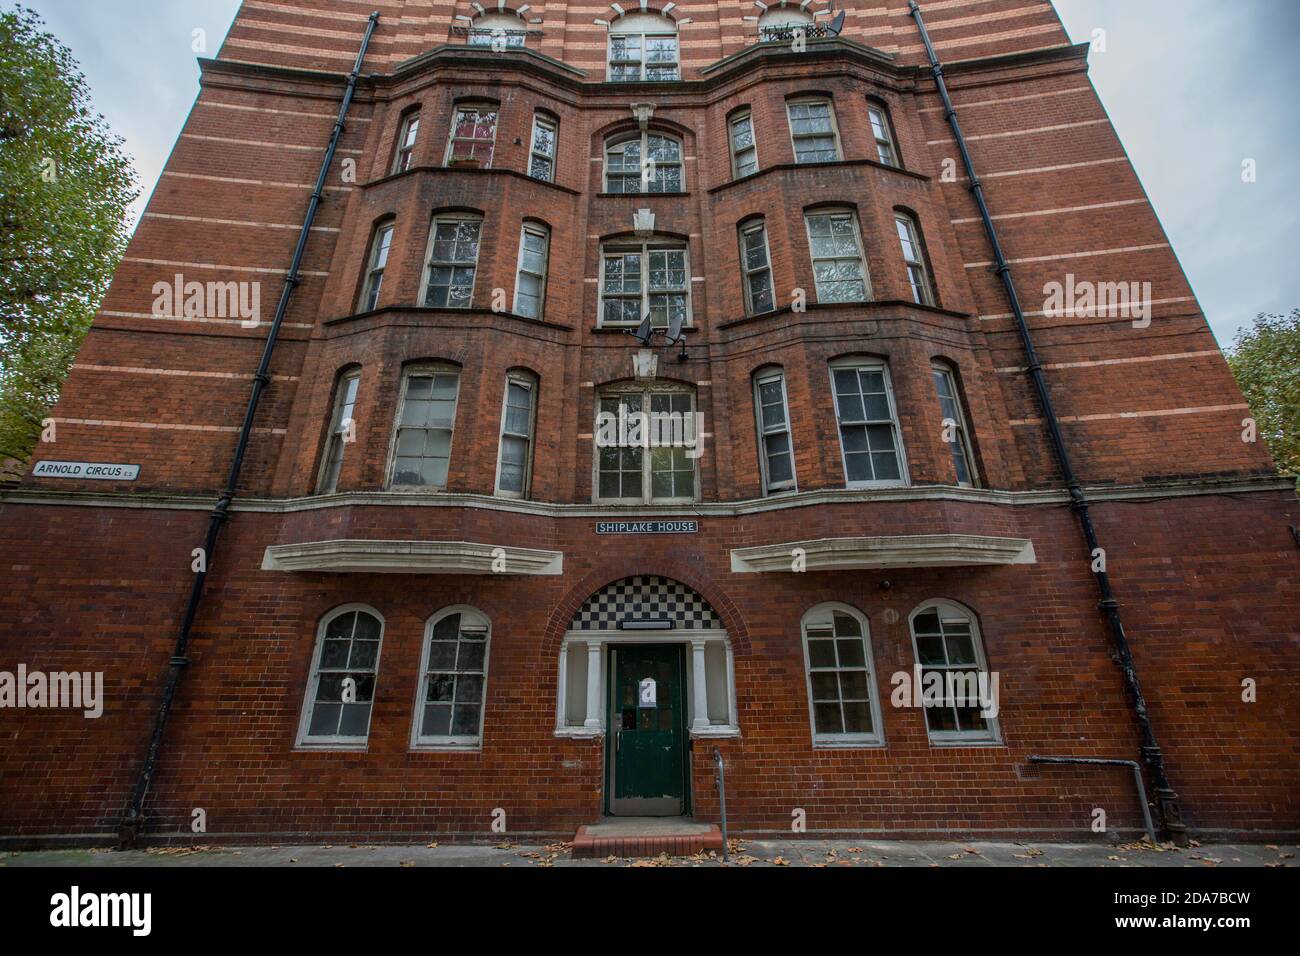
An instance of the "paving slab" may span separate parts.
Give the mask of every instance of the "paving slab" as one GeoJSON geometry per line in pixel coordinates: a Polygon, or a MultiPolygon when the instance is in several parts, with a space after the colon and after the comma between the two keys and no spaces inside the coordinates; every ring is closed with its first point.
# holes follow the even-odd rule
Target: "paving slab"
{"type": "Polygon", "coordinates": [[[491,867],[691,866],[892,867],[1295,867],[1300,848],[1292,844],[1206,844],[1184,848],[1168,846],[1010,842],[952,841],[756,840],[731,840],[731,861],[725,864],[716,852],[678,858],[628,859],[622,858],[574,859],[569,843],[519,844],[506,840],[494,845],[436,844],[410,846],[324,844],[284,846],[206,847],[175,847],[128,851],[69,849],[0,853],[0,867],[491,867]]]}

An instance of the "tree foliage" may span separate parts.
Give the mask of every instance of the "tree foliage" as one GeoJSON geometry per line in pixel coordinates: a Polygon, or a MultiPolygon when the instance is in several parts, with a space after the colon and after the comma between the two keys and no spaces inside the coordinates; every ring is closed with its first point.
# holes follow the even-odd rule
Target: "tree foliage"
{"type": "Polygon", "coordinates": [[[1282,473],[1300,478],[1300,309],[1295,309],[1288,316],[1259,314],[1251,327],[1240,332],[1227,359],[1252,410],[1260,435],[1267,443],[1282,473]]]}
{"type": "Polygon", "coordinates": [[[22,7],[0,12],[0,459],[26,460],[39,436],[43,419],[58,398],[59,390],[125,249],[130,234],[125,212],[138,193],[132,164],[103,118],[92,110],[86,81],[70,51],[48,32],[35,12],[22,7]]]}

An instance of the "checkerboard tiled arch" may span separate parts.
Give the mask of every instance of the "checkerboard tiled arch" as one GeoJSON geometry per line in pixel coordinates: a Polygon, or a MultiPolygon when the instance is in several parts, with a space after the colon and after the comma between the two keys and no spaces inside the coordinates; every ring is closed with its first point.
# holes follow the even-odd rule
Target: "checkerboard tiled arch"
{"type": "Polygon", "coordinates": [[[723,625],[718,615],[707,601],[693,589],[675,580],[655,575],[635,575],[610,583],[587,599],[574,617],[570,630],[583,631],[618,629],[620,621],[667,619],[673,621],[676,630],[723,630],[723,625]]]}

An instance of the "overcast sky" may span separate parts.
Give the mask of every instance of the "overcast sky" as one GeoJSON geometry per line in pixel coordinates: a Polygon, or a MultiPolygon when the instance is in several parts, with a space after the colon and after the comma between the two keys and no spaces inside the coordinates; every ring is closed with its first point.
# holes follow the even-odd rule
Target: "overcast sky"
{"type": "MultiPolygon", "coordinates": [[[[1057,8],[1074,42],[1090,42],[1096,29],[1105,29],[1106,51],[1091,53],[1091,75],[1222,346],[1259,311],[1287,312],[1300,306],[1300,135],[1300,60],[1294,46],[1300,35],[1300,1],[1279,0],[1056,0],[1057,8]],[[1242,183],[1242,162],[1256,160],[1258,182],[1242,183]]],[[[144,192],[136,214],[153,188],[198,90],[193,30],[205,29],[208,55],[215,54],[238,7],[238,0],[23,0],[40,13],[82,64],[97,105],[134,157],[144,192]]]]}

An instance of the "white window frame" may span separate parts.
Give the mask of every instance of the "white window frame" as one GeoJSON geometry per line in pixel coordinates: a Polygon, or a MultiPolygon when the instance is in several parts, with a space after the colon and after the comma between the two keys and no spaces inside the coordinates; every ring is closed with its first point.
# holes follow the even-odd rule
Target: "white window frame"
{"type": "MultiPolygon", "coordinates": [[[[630,446],[642,449],[641,478],[642,492],[640,498],[624,497],[602,497],[600,489],[600,468],[599,421],[598,417],[593,427],[592,484],[593,503],[616,505],[636,505],[687,504],[699,501],[701,497],[700,456],[689,458],[693,471],[693,496],[653,497],[653,483],[652,452],[655,447],[630,446]]],[[[597,389],[595,399],[595,414],[599,416],[603,400],[639,395],[642,400],[642,410],[650,414],[653,395],[684,395],[690,398],[690,413],[693,417],[698,410],[698,396],[693,389],[677,385],[655,384],[657,385],[597,389]]],[[[696,428],[695,440],[697,444],[704,439],[696,428]]]]}
{"type": "MultiPolygon", "coordinates": [[[[672,195],[683,194],[688,191],[685,164],[685,145],[681,137],[660,129],[647,128],[633,133],[625,132],[608,137],[604,142],[602,188],[605,193],[616,195],[672,195]],[[638,170],[638,189],[635,193],[626,191],[615,193],[610,190],[610,153],[630,142],[640,142],[640,162],[638,170]],[[652,168],[649,156],[649,140],[653,135],[677,144],[680,158],[677,162],[666,163],[655,160],[652,168]],[[674,167],[680,169],[679,188],[671,192],[649,188],[651,184],[661,181],[659,175],[659,166],[674,167]]],[[[628,172],[622,169],[618,174],[625,176],[628,172]]]]}
{"type": "Polygon", "coordinates": [[[359,389],[361,368],[354,368],[341,374],[337,380],[329,427],[325,446],[318,472],[316,494],[335,494],[346,454],[347,436],[355,427],[352,417],[359,389]],[[340,475],[336,475],[326,488],[327,481],[336,450],[340,475]]]}
{"type": "Polygon", "coordinates": [[[895,212],[896,234],[900,242],[900,252],[914,303],[932,307],[936,305],[935,294],[930,272],[925,260],[925,253],[919,225],[912,215],[901,212],[895,212]],[[912,275],[913,268],[920,273],[921,288],[919,297],[912,275]],[[908,259],[907,246],[910,242],[917,258],[908,259]],[[908,233],[905,241],[902,233],[903,229],[908,233]]]}
{"type": "Polygon", "coordinates": [[[865,253],[860,225],[856,210],[848,207],[819,207],[804,212],[805,229],[813,275],[813,282],[818,304],[840,305],[871,301],[873,297],[873,290],[865,253]],[[844,257],[818,257],[814,250],[812,230],[812,219],[824,217],[843,217],[848,219],[852,227],[857,252],[857,256],[863,287],[863,298],[859,300],[830,300],[823,303],[817,280],[817,263],[822,262],[830,262],[843,261],[844,257]]]}
{"type": "Polygon", "coordinates": [[[416,377],[452,374],[456,376],[456,395],[448,441],[448,474],[450,474],[450,464],[453,459],[456,428],[456,420],[459,414],[459,399],[462,383],[462,369],[448,363],[420,363],[408,366],[402,370],[399,400],[390,437],[384,487],[386,491],[425,493],[436,493],[445,490],[445,486],[423,485],[399,485],[394,483],[396,471],[398,440],[401,432],[410,379],[416,377]]]}
{"type": "MultiPolygon", "coordinates": [[[[810,732],[815,749],[881,748],[886,744],[880,704],[881,691],[877,681],[869,620],[866,615],[850,605],[839,602],[826,602],[809,609],[803,616],[800,623],[810,732]],[[831,639],[839,639],[833,629],[835,612],[855,618],[861,628],[873,731],[869,734],[851,733],[825,734],[817,731],[810,650],[810,625],[831,628],[831,639]]],[[[833,671],[861,669],[859,668],[841,668],[837,666],[833,671]]]]}
{"type": "Polygon", "coordinates": [[[798,165],[805,165],[843,161],[843,151],[833,99],[823,96],[806,96],[786,100],[787,114],[787,125],[790,137],[794,161],[798,165]],[[822,103],[827,107],[835,150],[834,160],[800,160],[799,155],[798,142],[802,139],[809,139],[826,134],[796,134],[794,128],[794,118],[791,112],[791,107],[813,105],[822,103]]]}
{"type": "Polygon", "coordinates": [[[512,310],[514,314],[540,321],[544,319],[549,261],[551,230],[543,224],[526,220],[522,225],[517,260],[516,280],[512,310]],[[520,293],[522,285],[521,278],[525,275],[535,276],[539,281],[538,307],[536,315],[529,315],[520,311],[520,293]],[[525,242],[529,235],[542,237],[544,244],[542,271],[539,273],[526,269],[524,265],[525,242]]]}
{"type": "Polygon", "coordinates": [[[409,170],[413,165],[415,148],[417,144],[422,112],[419,108],[407,112],[403,117],[399,131],[394,159],[390,171],[390,175],[395,175],[409,170]]]}
{"type": "Polygon", "coordinates": [[[388,219],[378,225],[375,230],[367,259],[367,266],[361,294],[357,307],[359,314],[378,309],[379,297],[382,293],[382,284],[391,250],[392,241],[395,231],[395,220],[388,219]]]}
{"type": "Polygon", "coordinates": [[[375,700],[378,690],[378,679],[386,626],[385,618],[374,608],[364,604],[352,603],[335,608],[323,616],[318,624],[295,745],[297,749],[345,750],[364,750],[368,748],[369,731],[372,725],[375,700]],[[325,637],[329,624],[339,617],[355,612],[364,613],[379,621],[379,641],[373,668],[367,671],[332,668],[325,673],[374,673],[374,683],[365,735],[357,736],[324,735],[312,736],[308,733],[313,715],[321,674],[320,662],[324,651],[325,637]]]}
{"type": "MultiPolygon", "coordinates": [[[[440,610],[426,620],[425,625],[415,699],[412,715],[410,746],[412,750],[444,751],[449,750],[481,750],[487,704],[492,625],[490,618],[476,608],[466,605],[455,605],[440,610]],[[483,688],[479,706],[479,725],[475,735],[423,735],[421,732],[427,695],[426,687],[430,672],[429,659],[434,631],[439,622],[455,613],[462,616],[461,627],[465,626],[467,618],[471,618],[473,627],[481,627],[484,632],[483,688]]],[[[441,670],[436,673],[462,673],[454,669],[450,671],[441,670]]]]}
{"type": "MultiPolygon", "coordinates": [[[[679,31],[675,22],[656,13],[634,11],[616,20],[609,25],[607,41],[606,77],[608,82],[673,82],[681,79],[681,45],[679,31]],[[647,77],[647,40],[669,38],[674,41],[675,57],[673,64],[674,75],[670,77],[647,77]],[[637,60],[618,60],[618,65],[626,67],[636,63],[638,70],[637,77],[615,77],[613,49],[615,37],[635,37],[639,39],[639,56],[637,60]]],[[[656,68],[662,68],[664,64],[657,64],[656,68]]]]}
{"type": "Polygon", "coordinates": [[[555,182],[557,169],[559,123],[555,118],[538,110],[534,115],[530,145],[528,175],[532,178],[547,182],[555,182]],[[550,155],[538,147],[538,134],[543,129],[548,129],[551,134],[552,150],[550,155]],[[550,167],[549,175],[545,177],[536,176],[533,171],[533,163],[539,160],[547,162],[550,167]]]}
{"type": "MultiPolygon", "coordinates": [[[[973,665],[921,665],[915,623],[915,619],[931,609],[938,609],[942,629],[945,611],[953,618],[960,617],[969,624],[975,660],[974,668],[977,673],[989,674],[989,670],[983,646],[983,640],[977,617],[971,610],[958,602],[946,599],[931,599],[923,602],[909,615],[908,622],[914,661],[920,674],[923,670],[971,670],[973,665]]],[[[948,746],[975,746],[1000,745],[1002,741],[998,719],[994,717],[985,717],[986,730],[958,731],[931,731],[924,707],[920,707],[929,742],[933,745],[948,746]]],[[[915,701],[919,706],[922,701],[915,701]]]]}
{"type": "Polygon", "coordinates": [[[734,179],[744,178],[753,175],[759,171],[761,167],[758,156],[757,139],[752,110],[746,109],[731,116],[728,123],[728,139],[732,163],[732,174],[734,179]],[[752,145],[743,149],[738,149],[736,143],[737,126],[743,123],[747,124],[752,145]],[[740,153],[752,153],[753,170],[744,173],[740,171],[740,153]]]}
{"type": "Polygon", "coordinates": [[[797,491],[797,473],[792,425],[790,417],[785,370],[777,366],[759,370],[753,377],[753,396],[763,490],[765,495],[797,491]],[[787,436],[791,466],[791,477],[788,481],[772,482],[769,472],[770,466],[766,440],[770,436],[782,433],[787,436]],[[761,389],[763,385],[773,382],[779,383],[781,392],[781,402],[784,418],[783,428],[768,428],[764,422],[761,389]]]}
{"type": "MultiPolygon", "coordinates": [[[[840,447],[845,487],[851,489],[905,487],[910,484],[909,473],[897,408],[888,364],[882,360],[866,358],[849,357],[829,362],[830,381],[837,435],[840,447]],[[890,414],[890,420],[899,470],[901,478],[864,481],[849,479],[847,452],[843,436],[843,422],[840,411],[839,396],[835,381],[835,371],[851,370],[856,372],[860,370],[878,371],[883,374],[890,414]]],[[[883,420],[865,419],[847,423],[854,427],[886,424],[883,420]]]]}
{"type": "Polygon", "coordinates": [[[430,224],[418,301],[424,308],[467,310],[472,309],[483,238],[483,217],[469,213],[441,213],[433,217],[430,224]],[[475,258],[471,261],[433,260],[437,231],[439,223],[474,222],[478,224],[478,236],[475,246],[475,258]],[[474,274],[470,287],[470,294],[464,306],[447,304],[435,306],[428,304],[427,299],[432,282],[432,273],[437,266],[451,269],[472,267],[474,274]]]}
{"type": "Polygon", "coordinates": [[[895,168],[901,168],[901,163],[888,108],[876,101],[868,100],[867,104],[869,124],[877,150],[877,158],[880,163],[895,168]]]}
{"type": "MultiPolygon", "coordinates": [[[[683,328],[688,329],[693,327],[692,282],[690,253],[687,244],[673,240],[659,240],[649,239],[641,241],[614,241],[602,246],[599,262],[599,290],[597,324],[601,328],[636,328],[650,311],[651,296],[681,294],[685,296],[686,313],[683,328]],[[636,321],[606,323],[605,318],[606,280],[605,259],[635,253],[641,256],[640,288],[641,304],[636,321]],[[684,273],[684,285],[680,288],[650,291],[649,274],[649,253],[658,251],[679,251],[683,253],[684,273]]],[[[613,298],[631,298],[630,294],[614,293],[613,298]]],[[[667,325],[655,325],[655,328],[663,328],[667,325]]]]}
{"type": "Polygon", "coordinates": [[[745,314],[750,316],[767,314],[776,310],[775,283],[770,248],[765,220],[760,217],[741,222],[738,232],[740,262],[744,299],[745,314]],[[772,307],[759,311],[754,307],[753,284],[753,276],[763,272],[768,273],[769,293],[772,307]],[[746,237],[756,232],[762,234],[765,265],[754,269],[749,268],[746,252],[746,237]]]}
{"type": "Polygon", "coordinates": [[[496,495],[504,498],[526,499],[530,496],[533,459],[535,447],[536,424],[539,387],[537,377],[531,373],[520,370],[513,370],[507,373],[501,408],[497,466],[494,486],[496,495]],[[527,445],[525,456],[522,489],[518,492],[502,489],[501,482],[506,437],[522,438],[527,445]],[[507,419],[510,390],[512,385],[527,389],[529,396],[528,433],[507,432],[507,419]]]}
{"type": "Polygon", "coordinates": [[[469,142],[482,145],[486,140],[472,139],[457,136],[456,131],[460,124],[461,114],[469,112],[484,113],[491,112],[495,117],[492,126],[492,136],[489,148],[489,155],[486,163],[480,162],[480,168],[487,169],[492,168],[495,155],[495,143],[500,129],[500,106],[493,103],[468,101],[455,104],[452,113],[452,122],[450,127],[443,166],[450,167],[458,142],[469,142]]]}
{"type": "Polygon", "coordinates": [[[941,428],[946,428],[950,420],[954,424],[957,441],[948,445],[957,444],[956,448],[949,448],[954,460],[959,456],[964,460],[970,480],[964,482],[960,480],[960,475],[956,475],[958,485],[964,487],[979,487],[979,474],[976,468],[970,441],[970,433],[963,406],[962,395],[957,371],[948,363],[936,360],[931,363],[932,375],[942,415],[941,428]],[[951,394],[949,399],[954,407],[954,415],[948,416],[944,407],[944,395],[937,390],[940,376],[944,379],[951,394]]]}

